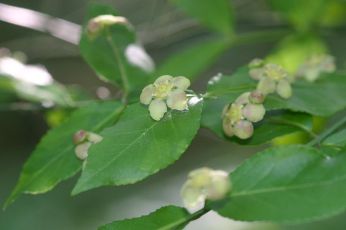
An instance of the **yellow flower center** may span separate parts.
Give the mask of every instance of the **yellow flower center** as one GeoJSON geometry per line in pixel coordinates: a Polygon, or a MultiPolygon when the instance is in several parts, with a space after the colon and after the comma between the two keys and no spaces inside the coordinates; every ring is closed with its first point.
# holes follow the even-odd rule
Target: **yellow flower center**
{"type": "Polygon", "coordinates": [[[168,94],[172,89],[173,88],[173,84],[169,82],[166,82],[162,83],[158,85],[156,85],[155,89],[154,96],[159,99],[163,99],[167,98],[168,94]]]}

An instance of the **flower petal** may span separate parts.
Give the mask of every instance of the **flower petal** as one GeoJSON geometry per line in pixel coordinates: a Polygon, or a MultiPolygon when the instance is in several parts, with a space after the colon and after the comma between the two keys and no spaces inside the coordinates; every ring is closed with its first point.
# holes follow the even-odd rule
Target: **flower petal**
{"type": "Polygon", "coordinates": [[[190,85],[191,84],[189,79],[185,77],[181,76],[180,76],[173,78],[173,85],[179,89],[183,90],[184,91],[188,89],[190,85]]]}
{"type": "Polygon", "coordinates": [[[254,129],[252,123],[250,121],[242,120],[235,123],[234,128],[234,132],[237,137],[241,139],[247,139],[253,135],[253,133],[254,129]]]}
{"type": "Polygon", "coordinates": [[[250,92],[246,92],[242,94],[235,100],[234,104],[235,103],[241,105],[243,105],[249,103],[249,100],[250,92]]]}
{"type": "Polygon", "coordinates": [[[94,144],[101,142],[103,139],[103,137],[95,133],[89,132],[87,136],[89,142],[93,143],[94,144]]]}
{"type": "Polygon", "coordinates": [[[167,106],[172,109],[179,110],[185,110],[188,108],[187,103],[187,98],[186,94],[183,90],[179,89],[177,89],[172,91],[168,94],[167,101],[167,106]]]}
{"type": "Polygon", "coordinates": [[[150,103],[149,108],[150,115],[154,120],[158,121],[161,120],[161,119],[167,111],[167,107],[164,101],[159,99],[155,99],[150,103]]]}
{"type": "Polygon", "coordinates": [[[213,171],[212,172],[212,180],[208,189],[207,188],[208,192],[207,198],[211,200],[218,200],[224,198],[226,195],[231,189],[232,185],[227,173],[224,171],[219,170],[215,170],[213,171]]]}
{"type": "Polygon", "coordinates": [[[265,109],[263,105],[261,104],[248,104],[243,108],[242,112],[243,116],[248,120],[252,122],[257,122],[263,119],[263,118],[265,114],[265,109]]]}
{"type": "Polygon", "coordinates": [[[270,79],[266,77],[263,77],[259,82],[257,86],[257,90],[264,94],[265,95],[275,92],[276,86],[276,85],[275,81],[270,79]]]}
{"type": "Polygon", "coordinates": [[[202,191],[198,188],[195,187],[191,185],[189,181],[187,181],[184,185],[181,191],[181,194],[185,208],[191,213],[194,213],[204,208],[205,203],[206,195],[202,193],[202,191]]]}
{"type": "Polygon", "coordinates": [[[173,78],[172,76],[168,75],[164,75],[162,76],[161,76],[155,80],[154,85],[157,86],[162,84],[166,84],[171,82],[173,78]]]}
{"type": "Polygon", "coordinates": [[[140,96],[140,101],[141,103],[146,105],[150,104],[151,101],[154,93],[154,86],[151,84],[149,85],[144,88],[143,89],[140,96]]]}
{"type": "Polygon", "coordinates": [[[277,85],[277,89],[276,90],[279,95],[280,96],[285,99],[287,99],[291,97],[292,95],[292,89],[290,83],[286,80],[280,80],[277,85]]]}

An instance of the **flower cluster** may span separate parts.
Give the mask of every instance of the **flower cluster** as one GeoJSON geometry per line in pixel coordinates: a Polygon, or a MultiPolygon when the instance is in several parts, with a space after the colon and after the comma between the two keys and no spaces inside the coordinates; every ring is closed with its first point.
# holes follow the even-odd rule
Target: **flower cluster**
{"type": "Polygon", "coordinates": [[[292,79],[286,70],[284,70],[281,66],[276,64],[270,63],[265,64],[263,60],[259,59],[254,59],[249,65],[250,70],[249,73],[252,78],[259,81],[256,89],[266,95],[272,93],[276,92],[279,96],[286,99],[292,96],[292,92],[291,83],[292,79]]]}
{"type": "Polygon", "coordinates": [[[182,111],[188,109],[188,99],[186,93],[186,91],[190,85],[190,81],[185,77],[180,76],[174,77],[167,75],[163,75],[155,80],[154,84],[150,84],[143,89],[140,97],[140,101],[142,104],[149,105],[149,109],[150,115],[153,119],[157,121],[161,120],[164,115],[167,111],[167,107],[171,109],[176,110],[182,111]]]}
{"type": "Polygon", "coordinates": [[[246,139],[252,136],[254,127],[252,123],[261,121],[265,114],[265,109],[262,103],[264,103],[265,95],[258,90],[252,92],[248,92],[244,93],[237,98],[234,103],[225,106],[222,116],[223,122],[223,129],[225,134],[230,137],[235,136],[241,139],[246,139]]]}
{"type": "Polygon", "coordinates": [[[312,56],[303,63],[298,69],[297,73],[297,77],[304,78],[308,81],[312,82],[316,80],[317,80],[321,73],[330,73],[334,72],[336,68],[335,61],[334,57],[329,55],[324,54],[320,54],[318,55],[314,55],[312,56]]]}
{"type": "Polygon", "coordinates": [[[205,204],[206,199],[212,200],[216,200],[223,199],[230,191],[232,186],[229,178],[227,173],[223,171],[219,170],[214,170],[207,168],[201,168],[193,171],[188,174],[188,179],[183,186],[181,191],[181,195],[183,200],[184,205],[189,212],[193,213],[203,208],[205,204]]]}
{"type": "Polygon", "coordinates": [[[73,142],[76,146],[75,151],[75,153],[78,159],[83,160],[85,160],[88,156],[88,150],[92,144],[95,144],[101,142],[103,138],[99,135],[91,132],[88,132],[84,130],[78,130],[73,136],[73,142]]]}

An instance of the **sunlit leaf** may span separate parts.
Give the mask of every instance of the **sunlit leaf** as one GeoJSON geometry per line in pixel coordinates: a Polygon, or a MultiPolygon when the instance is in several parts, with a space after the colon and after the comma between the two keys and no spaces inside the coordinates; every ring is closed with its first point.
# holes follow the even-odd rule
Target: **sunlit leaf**
{"type": "Polygon", "coordinates": [[[318,150],[314,148],[304,146],[296,145],[294,146],[288,146],[272,148],[257,154],[238,167],[231,175],[231,179],[233,184],[233,189],[229,198],[215,206],[214,209],[223,216],[242,221],[269,221],[290,223],[293,222],[302,222],[325,218],[332,215],[342,212],[346,207],[346,198],[344,195],[346,191],[346,150],[338,153],[331,149],[318,150]]]}
{"type": "Polygon", "coordinates": [[[73,191],[73,195],[78,193],[94,188],[106,185],[121,185],[134,183],[143,179],[155,173],[171,164],[179,158],[185,151],[196,134],[200,126],[200,119],[202,107],[201,101],[190,107],[188,111],[183,112],[179,111],[169,111],[161,121],[155,121],[149,116],[148,107],[138,104],[130,105],[123,114],[120,120],[116,125],[106,129],[99,134],[104,138],[102,142],[90,148],[90,152],[87,163],[78,182],[73,191]]]}
{"type": "Polygon", "coordinates": [[[74,151],[75,146],[72,141],[72,137],[74,133],[82,129],[98,133],[104,128],[115,122],[124,107],[119,102],[105,102],[103,103],[95,103],[79,109],[72,114],[71,117],[59,126],[49,131],[42,139],[30,157],[25,164],[18,182],[12,193],[6,202],[5,206],[9,205],[22,193],[37,194],[46,192],[50,190],[61,181],[65,180],[77,173],[81,167],[81,161],[76,158],[74,151]]]}

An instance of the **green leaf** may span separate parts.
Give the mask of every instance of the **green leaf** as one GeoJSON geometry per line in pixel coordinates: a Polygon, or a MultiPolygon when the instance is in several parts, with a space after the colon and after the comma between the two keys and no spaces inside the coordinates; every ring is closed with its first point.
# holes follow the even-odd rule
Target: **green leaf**
{"type": "Polygon", "coordinates": [[[208,27],[219,32],[223,33],[230,36],[233,32],[233,26],[234,28],[233,21],[234,21],[233,16],[233,12],[230,4],[228,0],[212,0],[214,1],[206,0],[170,0],[175,4],[190,15],[194,17],[203,24],[208,27]]]}
{"type": "MultiPolygon", "coordinates": [[[[259,144],[269,140],[277,135],[281,135],[302,130],[311,135],[310,128],[305,126],[305,122],[311,122],[311,117],[303,114],[302,116],[298,115],[294,125],[288,121],[295,118],[284,119],[283,123],[273,124],[268,115],[278,110],[287,110],[295,112],[305,113],[313,115],[326,117],[331,115],[346,108],[346,92],[343,87],[346,83],[346,77],[342,74],[335,73],[322,76],[318,81],[312,83],[301,80],[296,81],[293,85],[293,96],[288,99],[283,99],[275,94],[268,95],[264,104],[267,112],[266,119],[257,125],[253,139],[246,141],[240,141],[234,138],[234,140],[240,143],[253,144],[259,144]],[[258,131],[258,136],[255,135],[258,131]]],[[[222,75],[217,75],[210,80],[207,91],[202,117],[202,126],[210,129],[221,137],[223,136],[221,121],[221,114],[224,106],[234,101],[242,93],[251,91],[255,89],[257,82],[249,77],[247,66],[237,70],[232,76],[222,75]]]]}
{"type": "Polygon", "coordinates": [[[217,204],[212,205],[215,210],[223,216],[242,221],[264,221],[283,222],[287,223],[308,221],[320,219],[342,212],[346,207],[346,198],[344,195],[346,192],[346,150],[337,153],[329,148],[322,151],[314,148],[300,145],[293,145],[268,149],[256,155],[248,160],[239,167],[231,174],[231,179],[234,186],[229,198],[217,204]]]}
{"type": "Polygon", "coordinates": [[[346,146],[346,129],[344,129],[342,130],[337,132],[327,138],[323,141],[323,145],[339,146],[340,147],[346,146]]]}
{"type": "Polygon", "coordinates": [[[319,22],[321,15],[324,11],[326,7],[326,3],[329,1],[323,0],[307,0],[303,1],[299,0],[289,0],[291,1],[283,0],[268,0],[271,7],[275,10],[281,13],[284,18],[286,19],[296,27],[296,29],[305,31],[311,29],[311,27],[315,25],[319,22]]]}
{"type": "Polygon", "coordinates": [[[50,190],[61,181],[65,180],[77,173],[81,167],[81,161],[76,158],[74,151],[75,146],[72,141],[72,137],[75,132],[82,129],[98,133],[105,127],[115,122],[123,109],[123,105],[118,102],[106,102],[102,103],[94,103],[79,109],[72,114],[70,118],[59,126],[49,131],[42,139],[30,157],[25,164],[18,182],[16,186],[7,200],[5,206],[7,206],[11,203],[22,193],[37,194],[46,192],[50,190]]]}
{"type": "Polygon", "coordinates": [[[181,76],[185,76],[191,80],[194,80],[200,74],[211,66],[213,63],[219,56],[228,46],[226,42],[222,40],[208,40],[192,45],[188,47],[183,50],[176,53],[171,56],[160,65],[155,74],[155,77],[163,75],[181,76]]]}
{"type": "Polygon", "coordinates": [[[346,82],[346,76],[343,74],[334,73],[332,74],[325,74],[322,78],[317,81],[312,83],[304,81],[298,81],[294,83],[293,92],[293,96],[287,100],[283,99],[276,95],[272,95],[267,98],[265,103],[265,107],[270,110],[284,109],[288,109],[292,111],[306,112],[313,115],[326,117],[331,115],[346,108],[346,92],[345,88],[346,82]]]}
{"type": "Polygon", "coordinates": [[[138,104],[134,104],[128,107],[122,116],[122,118],[116,125],[106,129],[100,134],[104,138],[102,142],[90,148],[88,160],[80,178],[72,193],[75,194],[97,187],[107,185],[121,185],[134,183],[143,179],[155,173],[171,164],[178,159],[187,148],[199,129],[202,106],[201,101],[193,106],[190,106],[189,111],[184,112],[178,111],[169,111],[161,121],[155,121],[149,116],[149,112],[146,106],[138,104]]]}
{"type": "Polygon", "coordinates": [[[99,230],[118,230],[141,229],[156,229],[158,230],[183,229],[186,224],[190,221],[195,218],[196,215],[192,215],[188,213],[185,209],[179,207],[173,206],[167,206],[159,209],[147,215],[136,218],[117,221],[100,227],[99,230]]]}
{"type": "Polygon", "coordinates": [[[90,8],[87,18],[86,23],[84,24],[80,42],[80,50],[83,57],[87,62],[103,80],[107,81],[120,86],[124,89],[125,93],[128,92],[133,95],[138,94],[143,87],[148,82],[150,75],[154,68],[152,60],[139,43],[135,34],[135,31],[130,23],[117,23],[107,26],[94,36],[87,35],[87,25],[88,21],[98,15],[111,14],[112,10],[104,6],[102,7],[97,5],[90,8]]]}

